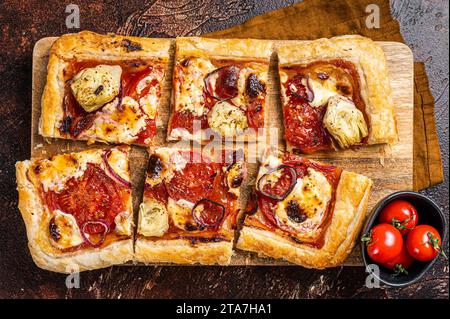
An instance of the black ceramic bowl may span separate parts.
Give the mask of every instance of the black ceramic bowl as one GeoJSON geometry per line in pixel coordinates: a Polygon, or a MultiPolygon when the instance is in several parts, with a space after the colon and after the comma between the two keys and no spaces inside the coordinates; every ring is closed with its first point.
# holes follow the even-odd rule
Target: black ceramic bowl
{"type": "MultiPolygon", "coordinates": [[[[378,222],[379,215],[385,206],[394,200],[401,199],[410,202],[417,210],[419,217],[418,224],[427,224],[435,227],[440,234],[443,242],[445,242],[445,236],[446,224],[444,216],[439,207],[430,199],[416,192],[410,191],[401,191],[392,194],[380,201],[373,209],[364,226],[362,234],[367,234],[378,222]]],[[[368,265],[376,264],[370,258],[366,251],[366,245],[362,243],[361,247],[363,259],[367,270],[376,278],[388,285],[395,287],[400,287],[409,285],[419,280],[432,266],[438,257],[431,261],[427,262],[420,262],[415,260],[411,267],[408,270],[408,275],[402,274],[396,276],[392,276],[393,272],[383,267],[378,267],[379,271],[373,271],[374,269],[368,265]]]]}

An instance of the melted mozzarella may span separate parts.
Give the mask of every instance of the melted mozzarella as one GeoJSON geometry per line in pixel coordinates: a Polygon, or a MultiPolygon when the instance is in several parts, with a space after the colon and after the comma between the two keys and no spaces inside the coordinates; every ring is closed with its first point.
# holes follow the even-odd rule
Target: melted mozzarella
{"type": "Polygon", "coordinates": [[[115,232],[120,235],[131,235],[132,224],[129,212],[120,212],[114,219],[115,227],[115,232]]]}
{"type": "Polygon", "coordinates": [[[192,208],[195,204],[187,201],[179,202],[181,201],[176,202],[171,198],[169,196],[167,208],[169,212],[172,221],[175,226],[181,229],[185,230],[188,223],[192,222],[192,208]]]}
{"type": "Polygon", "coordinates": [[[317,227],[321,222],[323,220],[328,203],[331,199],[332,195],[332,188],[325,175],[311,168],[308,168],[308,175],[298,180],[292,192],[282,201],[277,204],[276,212],[275,213],[279,221],[297,230],[309,229],[317,227]],[[288,204],[291,200],[297,202],[303,213],[306,214],[307,219],[301,223],[297,223],[293,221],[288,217],[287,210],[288,204]]]}
{"type": "Polygon", "coordinates": [[[49,227],[52,227],[52,232],[56,233],[60,237],[57,239],[50,235],[50,240],[52,245],[60,249],[65,249],[77,246],[83,243],[83,238],[74,216],[65,213],[59,210],[55,210],[53,219],[53,227],[49,223],[49,227]]]}
{"type": "Polygon", "coordinates": [[[363,114],[355,105],[352,101],[346,98],[337,95],[330,98],[326,112],[323,119],[324,126],[333,137],[334,137],[341,147],[345,148],[361,142],[363,138],[368,135],[368,128],[363,114]]]}
{"type": "Polygon", "coordinates": [[[95,66],[97,67],[83,69],[77,74],[73,78],[70,86],[73,94],[78,103],[89,113],[98,109],[115,98],[119,93],[122,70],[120,66],[102,65],[95,66]]]}
{"type": "Polygon", "coordinates": [[[123,98],[120,108],[118,105],[118,99],[104,106],[94,122],[94,128],[96,136],[109,142],[131,143],[135,140],[138,133],[146,128],[146,116],[139,107],[139,103],[130,97],[127,96],[123,98]]]}
{"type": "Polygon", "coordinates": [[[211,129],[218,132],[223,136],[232,136],[241,134],[248,127],[247,118],[246,114],[240,109],[236,107],[225,101],[216,103],[216,104],[208,114],[208,123],[211,129]]]}
{"type": "Polygon", "coordinates": [[[164,204],[160,202],[154,200],[150,200],[146,199],[139,207],[139,214],[138,233],[142,235],[150,237],[154,236],[158,237],[163,236],[169,227],[168,212],[164,204]]]}
{"type": "Polygon", "coordinates": [[[196,115],[200,116],[204,114],[206,110],[203,105],[204,103],[203,99],[204,79],[206,75],[216,69],[209,60],[198,58],[191,58],[186,71],[182,76],[182,81],[175,83],[179,86],[176,91],[176,111],[183,111],[187,110],[196,115]]]}
{"type": "Polygon", "coordinates": [[[329,98],[339,93],[336,87],[336,83],[330,79],[323,81],[317,81],[310,78],[309,81],[312,90],[314,94],[314,98],[310,105],[316,107],[322,106],[328,103],[329,98]]]}

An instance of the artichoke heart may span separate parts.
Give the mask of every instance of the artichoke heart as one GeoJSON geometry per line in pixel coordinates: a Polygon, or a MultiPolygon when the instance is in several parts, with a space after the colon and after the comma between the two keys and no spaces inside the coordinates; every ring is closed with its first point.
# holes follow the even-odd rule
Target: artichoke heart
{"type": "Polygon", "coordinates": [[[97,67],[87,68],[82,70],[74,76],[70,84],[71,90],[75,98],[82,108],[87,112],[92,112],[98,109],[107,103],[110,102],[119,94],[122,70],[120,66],[102,65],[95,66],[97,67]]]}
{"type": "Polygon", "coordinates": [[[167,231],[169,227],[168,214],[167,210],[164,204],[155,200],[147,200],[140,204],[139,211],[139,216],[138,233],[145,236],[154,236],[159,237],[163,235],[167,231]]]}
{"type": "Polygon", "coordinates": [[[367,124],[365,121],[363,113],[356,107],[352,101],[344,97],[336,95],[329,99],[327,109],[323,119],[323,123],[328,132],[332,135],[343,149],[361,142],[363,138],[368,135],[368,129],[367,124]]]}
{"type": "Polygon", "coordinates": [[[208,123],[211,129],[218,132],[223,136],[231,136],[241,134],[244,130],[248,128],[247,116],[244,111],[237,107],[225,101],[216,104],[208,114],[208,123]]]}

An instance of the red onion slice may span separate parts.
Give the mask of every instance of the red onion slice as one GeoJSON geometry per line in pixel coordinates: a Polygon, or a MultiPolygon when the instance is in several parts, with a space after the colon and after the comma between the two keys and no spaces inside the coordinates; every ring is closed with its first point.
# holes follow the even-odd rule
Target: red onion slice
{"type": "MultiPolygon", "coordinates": [[[[107,223],[105,221],[101,220],[96,220],[98,221],[87,221],[82,224],[81,229],[81,233],[84,240],[88,242],[91,246],[95,247],[99,247],[104,242],[109,231],[109,227],[107,223]],[[86,233],[86,227],[88,227],[89,226],[100,226],[104,229],[103,230],[100,234],[101,238],[96,242],[91,241],[89,234],[90,233],[86,233]]],[[[94,234],[98,235],[98,232],[94,234]]]]}
{"type": "Polygon", "coordinates": [[[111,166],[108,161],[108,158],[111,153],[111,152],[110,148],[103,153],[102,157],[105,164],[106,168],[111,175],[119,182],[125,187],[130,189],[132,186],[131,182],[128,181],[123,178],[118,174],[117,174],[111,166]]]}
{"type": "Polygon", "coordinates": [[[206,76],[204,80],[206,92],[215,99],[222,101],[232,99],[238,95],[238,84],[240,68],[236,66],[231,65],[222,67],[211,72],[206,76]]]}
{"type": "Polygon", "coordinates": [[[297,175],[295,169],[289,166],[282,165],[277,168],[265,174],[258,180],[257,185],[257,190],[263,195],[274,200],[280,201],[286,198],[293,189],[297,181],[297,175]],[[277,173],[281,173],[279,177],[275,177],[277,173]]]}
{"type": "Polygon", "coordinates": [[[225,207],[217,202],[212,201],[208,199],[203,199],[198,201],[192,210],[192,214],[195,221],[200,227],[215,228],[219,226],[223,219],[225,215],[225,207]]]}
{"type": "Polygon", "coordinates": [[[291,95],[301,100],[308,102],[312,102],[314,99],[314,95],[312,87],[311,80],[309,76],[297,75],[289,81],[288,88],[291,95]]]}

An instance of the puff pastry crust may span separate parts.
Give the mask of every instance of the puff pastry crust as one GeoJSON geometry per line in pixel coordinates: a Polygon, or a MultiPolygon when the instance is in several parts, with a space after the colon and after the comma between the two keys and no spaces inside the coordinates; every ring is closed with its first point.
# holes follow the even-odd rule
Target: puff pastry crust
{"type": "MultiPolygon", "coordinates": [[[[176,38],[176,49],[172,96],[171,111],[168,128],[168,140],[196,140],[202,142],[208,141],[212,138],[218,139],[225,138],[232,138],[237,141],[254,141],[263,136],[263,126],[255,124],[256,129],[250,125],[250,108],[254,108],[250,102],[243,102],[246,83],[250,74],[256,75],[259,82],[264,88],[264,92],[255,93],[261,101],[258,111],[253,113],[264,112],[261,122],[266,123],[265,101],[269,62],[272,52],[272,42],[268,40],[242,39],[213,39],[194,37],[176,38]],[[175,123],[174,114],[180,111],[184,112],[201,113],[204,107],[200,106],[205,83],[207,76],[213,72],[229,65],[243,66],[238,75],[239,79],[237,85],[238,95],[230,100],[242,110],[248,117],[242,127],[243,132],[233,131],[229,132],[221,131],[211,127],[210,117],[202,121],[209,123],[206,130],[203,124],[193,133],[191,128],[187,129],[175,123]],[[180,105],[192,104],[189,110],[180,109],[180,105]],[[180,62],[189,60],[193,61],[183,67],[180,62]],[[187,81],[192,82],[191,87],[187,88],[187,81]],[[217,131],[221,134],[216,138],[217,131]],[[198,99],[194,96],[198,94],[198,99]]],[[[233,125],[241,119],[233,118],[228,125],[233,125]]],[[[221,123],[231,116],[229,115],[216,121],[221,123]]],[[[215,98],[208,97],[212,102],[215,98]]],[[[199,121],[201,116],[197,114],[199,121]]],[[[215,105],[221,104],[218,101],[215,105]]],[[[223,102],[228,103],[228,99],[223,102]]]]}
{"type": "MultiPolygon", "coordinates": [[[[162,86],[170,58],[169,51],[173,40],[167,39],[158,39],[138,37],[122,36],[113,34],[103,35],[88,31],[84,31],[77,33],[64,35],[57,39],[51,49],[47,70],[47,79],[41,102],[41,116],[39,124],[39,134],[45,137],[68,138],[83,140],[95,140],[105,142],[135,144],[130,138],[121,136],[121,132],[116,132],[117,134],[108,133],[113,127],[105,129],[98,127],[97,132],[93,130],[76,137],[72,137],[61,133],[60,128],[64,118],[64,111],[63,106],[66,93],[65,82],[65,75],[72,62],[92,61],[114,65],[118,63],[130,61],[148,61],[161,67],[162,74],[158,74],[158,80],[162,86]]],[[[151,106],[157,113],[161,103],[158,101],[151,106]]],[[[117,98],[109,103],[109,104],[117,103],[117,98]]],[[[116,122],[122,124],[120,117],[116,122]]],[[[136,116],[140,116],[134,108],[136,116]]],[[[119,102],[125,100],[119,98],[119,102]]],[[[134,118],[130,114],[129,119],[134,118]]],[[[150,112],[145,112],[147,116],[150,112]]]]}
{"type": "MultiPolygon", "coordinates": [[[[38,267],[55,272],[68,273],[101,268],[123,263],[132,259],[133,251],[133,234],[132,229],[133,219],[131,193],[124,205],[126,209],[123,213],[125,214],[123,236],[114,237],[105,240],[100,247],[85,247],[64,251],[52,245],[49,230],[49,220],[55,215],[55,211],[51,211],[43,199],[42,190],[57,189],[63,187],[64,182],[72,177],[81,175],[86,163],[101,164],[103,150],[89,150],[81,152],[54,156],[50,159],[16,162],[16,177],[19,196],[19,209],[25,223],[28,240],[28,244],[32,258],[38,267]]],[[[125,178],[130,178],[128,167],[128,147],[121,147],[111,150],[113,157],[110,162],[111,167],[121,174],[125,178]]]]}
{"type": "MultiPolygon", "coordinates": [[[[236,247],[243,250],[251,251],[263,256],[281,259],[309,268],[321,269],[340,265],[350,253],[362,226],[365,216],[372,185],[372,181],[368,177],[342,170],[335,194],[335,201],[331,219],[323,237],[323,245],[319,247],[299,243],[292,240],[278,231],[272,231],[263,227],[258,227],[249,220],[253,216],[246,216],[236,247]]],[[[258,208],[254,216],[262,216],[262,211],[258,208]]]]}
{"type": "MultiPolygon", "coordinates": [[[[200,163],[213,163],[209,168],[202,166],[186,166],[197,161],[189,162],[184,156],[192,151],[185,148],[156,148],[151,151],[143,199],[140,209],[134,258],[136,262],[153,263],[200,264],[209,265],[214,264],[229,265],[233,252],[233,245],[235,216],[241,207],[240,196],[240,186],[245,175],[243,162],[223,163],[215,160],[207,154],[200,163]],[[209,209],[218,209],[217,205],[223,205],[224,215],[215,227],[208,223],[204,224],[195,217],[193,211],[206,200],[217,204],[203,207],[205,214],[211,214],[209,209]],[[234,186],[226,186],[228,176],[240,178],[234,186]],[[210,172],[210,168],[215,172],[213,180],[204,182],[210,172]],[[209,173],[195,175],[204,170],[209,173]]],[[[213,215],[209,215],[205,220],[214,219],[213,215]]]]}
{"type": "MultiPolygon", "coordinates": [[[[335,59],[340,59],[354,63],[359,75],[361,96],[365,104],[365,109],[369,122],[369,134],[367,140],[367,144],[395,143],[398,139],[395,109],[391,95],[391,89],[386,59],[384,52],[377,44],[370,39],[356,35],[345,35],[336,37],[329,39],[320,39],[306,42],[303,44],[287,44],[278,48],[279,66],[305,65],[312,62],[319,61],[327,61],[335,59]]],[[[282,82],[287,79],[280,69],[280,77],[282,82]]],[[[292,150],[295,147],[288,142],[288,150],[292,150]]]]}

